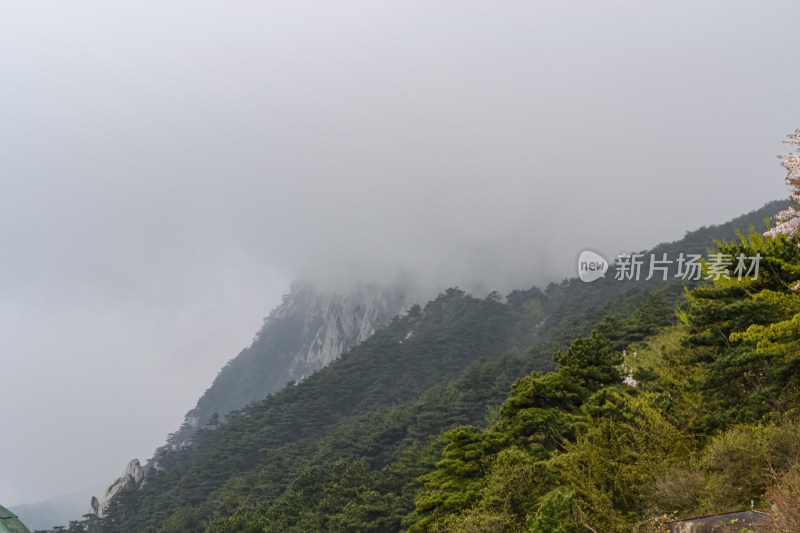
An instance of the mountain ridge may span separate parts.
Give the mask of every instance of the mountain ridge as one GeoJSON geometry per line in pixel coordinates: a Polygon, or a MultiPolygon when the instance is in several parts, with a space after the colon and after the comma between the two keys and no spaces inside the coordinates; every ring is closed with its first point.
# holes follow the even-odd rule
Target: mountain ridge
{"type": "MultiPolygon", "coordinates": [[[[560,284],[553,283],[543,292],[550,302],[547,317],[552,328],[590,309],[593,305],[601,303],[635,286],[631,283],[615,283],[610,280],[601,280],[590,285],[584,284],[574,278],[567,278],[560,284]]],[[[724,239],[735,239],[734,226],[745,230],[748,226],[758,226],[763,219],[775,213],[784,202],[776,201],[719,226],[712,226],[689,232],[684,239],[670,243],[663,243],[654,247],[653,251],[667,251],[672,250],[692,253],[701,252],[711,245],[711,238],[724,239]]],[[[539,299],[537,295],[543,293],[537,291],[515,291],[507,297],[509,305],[518,305],[522,308],[539,299]]],[[[399,343],[414,339],[413,328],[409,328],[393,341],[399,343]]],[[[323,339],[318,345],[325,345],[325,335],[313,337],[315,341],[323,339]]],[[[162,448],[159,453],[170,455],[168,449],[162,448]]],[[[361,412],[357,406],[354,413],[361,412]]],[[[276,318],[280,319],[284,317],[276,314],[276,318]]],[[[260,333],[256,341],[262,340],[260,333]]],[[[299,375],[300,379],[309,375],[299,375]]],[[[527,311],[534,311],[532,306],[527,311]]],[[[371,336],[365,340],[370,341],[371,336]]]]}

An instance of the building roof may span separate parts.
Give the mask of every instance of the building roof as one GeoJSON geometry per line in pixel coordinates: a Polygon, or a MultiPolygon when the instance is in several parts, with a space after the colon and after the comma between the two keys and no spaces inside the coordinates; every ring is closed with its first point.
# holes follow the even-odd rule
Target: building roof
{"type": "Polygon", "coordinates": [[[0,505],[0,533],[30,533],[30,530],[20,521],[16,515],[4,507],[0,505]]]}

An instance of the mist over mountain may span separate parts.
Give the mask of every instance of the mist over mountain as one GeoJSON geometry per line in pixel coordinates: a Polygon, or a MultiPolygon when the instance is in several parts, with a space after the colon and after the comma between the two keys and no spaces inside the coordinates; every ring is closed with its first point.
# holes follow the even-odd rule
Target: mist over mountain
{"type": "Polygon", "coordinates": [[[329,287],[322,289],[307,281],[295,281],[282,303],[264,319],[264,324],[251,345],[226,364],[220,371],[210,388],[200,397],[195,408],[188,412],[180,429],[167,438],[167,446],[176,449],[188,443],[195,432],[206,425],[214,415],[219,423],[227,413],[279,391],[290,382],[298,382],[330,363],[351,348],[365,341],[397,315],[404,314],[414,303],[427,300],[426,295],[405,278],[391,285],[352,285],[347,289],[329,287]]]}
{"type": "MultiPolygon", "coordinates": [[[[231,360],[222,368],[211,386],[200,398],[195,408],[188,412],[179,430],[168,437],[167,446],[176,449],[188,443],[195,431],[207,424],[213,415],[224,419],[225,414],[280,390],[289,382],[296,383],[335,360],[342,354],[366,340],[396,316],[404,314],[413,304],[423,304],[445,288],[420,285],[418,278],[410,275],[397,276],[381,285],[350,281],[343,275],[332,272],[327,277],[317,277],[316,282],[301,280],[293,282],[289,294],[285,295],[281,304],[270,312],[252,344],[231,360]]],[[[674,258],[681,253],[705,254],[713,240],[733,240],[737,238],[736,230],[764,227],[764,220],[786,207],[786,201],[778,200],[724,223],[687,232],[682,240],[657,245],[651,251],[658,255],[665,253],[674,258]]],[[[481,297],[489,293],[489,283],[475,281],[465,288],[468,293],[481,297]]],[[[500,286],[506,289],[513,279],[506,279],[500,286]]]]}
{"type": "Polygon", "coordinates": [[[634,2],[531,3],[437,2],[238,3],[87,0],[83,2],[4,2],[0,7],[0,250],[0,350],[7,379],[0,393],[6,421],[21,437],[0,440],[0,456],[15,458],[0,477],[0,504],[11,505],[73,491],[76,478],[91,486],[112,481],[131,458],[147,456],[175,431],[228,359],[245,349],[295,279],[312,280],[317,286],[384,285],[401,273],[415,277],[415,285],[437,291],[456,285],[476,296],[557,282],[572,274],[576,253],[589,246],[608,256],[680,238],[685,230],[732,218],[785,192],[774,157],[800,114],[800,73],[786,64],[797,43],[798,3],[781,0],[767,4],[676,1],[652,6],[634,2]]]}
{"type": "MultiPolygon", "coordinates": [[[[331,363],[352,348],[356,348],[392,322],[396,331],[390,335],[390,345],[397,342],[401,345],[415,335],[419,301],[423,304],[433,297],[431,287],[421,287],[413,276],[395,276],[391,283],[383,285],[346,282],[329,276],[327,285],[298,280],[293,283],[283,302],[270,312],[251,344],[223,367],[215,380],[186,415],[182,426],[168,436],[166,444],[156,449],[153,459],[145,467],[152,474],[174,461],[173,454],[186,445],[197,445],[209,431],[228,424],[227,415],[233,411],[235,420],[265,398],[286,392],[287,383],[299,383],[331,363]],[[403,315],[412,308],[412,316],[403,318],[405,325],[397,329],[397,315],[403,315]]],[[[550,283],[543,292],[536,288],[510,292],[507,299],[510,314],[502,320],[521,321],[522,329],[507,329],[495,342],[513,344],[518,351],[537,340],[541,341],[557,328],[591,310],[592,306],[601,306],[629,290],[651,290],[660,284],[659,280],[622,282],[606,279],[587,284],[572,278],[559,283],[550,283]]],[[[786,207],[786,201],[774,201],[723,224],[703,227],[686,233],[682,240],[655,245],[651,251],[658,255],[665,253],[674,258],[681,253],[695,253],[704,255],[714,240],[737,240],[737,229],[763,228],[764,220],[786,207]]],[[[22,506],[20,514],[37,527],[54,526],[54,518],[66,524],[65,518],[78,519],[74,498],[71,502],[22,506]],[[60,513],[53,511],[59,505],[60,513]]],[[[103,511],[120,492],[136,490],[143,484],[140,478],[134,489],[124,487],[124,479],[115,482],[119,487],[102,500],[103,511]]],[[[545,347],[537,366],[550,369],[545,347]]],[[[88,497],[77,508],[88,510],[88,497]]],[[[144,475],[137,461],[133,461],[140,477],[144,475]]],[[[502,299],[500,294],[489,295],[487,300],[502,299]]],[[[457,297],[457,291],[447,290],[449,297],[457,297]]],[[[370,349],[362,347],[359,353],[368,354],[370,349]]],[[[502,387],[492,394],[502,395],[502,387]]],[[[448,329],[440,324],[435,329],[448,329]]]]}
{"type": "MultiPolygon", "coordinates": [[[[338,468],[360,457],[376,476],[389,476],[373,490],[390,490],[384,497],[393,503],[358,518],[382,531],[402,531],[419,520],[409,506],[420,487],[417,477],[433,466],[424,461],[409,470],[409,457],[433,436],[454,424],[482,425],[484,416],[506,398],[511,383],[532,371],[554,371],[553,353],[595,327],[610,335],[620,350],[676,322],[675,305],[684,298],[684,286],[697,287],[698,281],[616,280],[611,276],[587,284],[573,277],[539,290],[535,287],[477,298],[453,287],[441,292],[434,300],[412,305],[423,297],[406,277],[389,286],[353,285],[341,293],[300,280],[269,315],[251,346],[229,361],[180,427],[157,452],[144,473],[133,460],[139,481],[104,500],[102,513],[70,525],[70,531],[202,531],[212,523],[239,531],[239,522],[261,512],[281,513],[287,504],[328,518],[327,504],[314,509],[303,503],[280,503],[294,497],[295,486],[320,469],[336,485],[338,477],[351,475],[338,468]],[[244,518],[234,509],[249,509],[244,518]]],[[[762,227],[764,220],[787,204],[777,200],[726,223],[688,231],[682,240],[655,245],[654,254],[705,253],[716,241],[738,239],[737,230],[762,227]]],[[[292,531],[335,529],[334,525],[301,525],[292,531]]],[[[269,527],[281,528],[278,520],[269,527]]]]}

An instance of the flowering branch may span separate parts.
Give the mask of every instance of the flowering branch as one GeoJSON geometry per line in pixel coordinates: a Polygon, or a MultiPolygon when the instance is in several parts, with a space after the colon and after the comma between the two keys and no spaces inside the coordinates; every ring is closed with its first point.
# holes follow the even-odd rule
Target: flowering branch
{"type": "Polygon", "coordinates": [[[778,156],[781,160],[781,164],[787,171],[786,182],[792,187],[793,191],[789,198],[796,206],[791,206],[787,209],[780,212],[774,216],[775,220],[778,224],[763,235],[768,236],[774,236],[782,234],[793,236],[800,230],[800,211],[795,207],[800,205],[800,129],[796,129],[794,133],[789,135],[785,143],[797,146],[795,150],[799,153],[791,153],[778,156]]]}

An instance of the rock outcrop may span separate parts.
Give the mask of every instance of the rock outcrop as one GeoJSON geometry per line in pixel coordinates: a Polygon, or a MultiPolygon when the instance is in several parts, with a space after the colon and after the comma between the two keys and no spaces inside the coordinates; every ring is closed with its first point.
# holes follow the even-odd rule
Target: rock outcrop
{"type": "Polygon", "coordinates": [[[97,498],[93,496],[91,500],[90,506],[95,514],[99,517],[103,516],[113,498],[119,493],[124,490],[138,490],[145,483],[145,475],[138,459],[134,459],[128,463],[122,475],[107,488],[101,500],[98,502],[97,498]]]}

